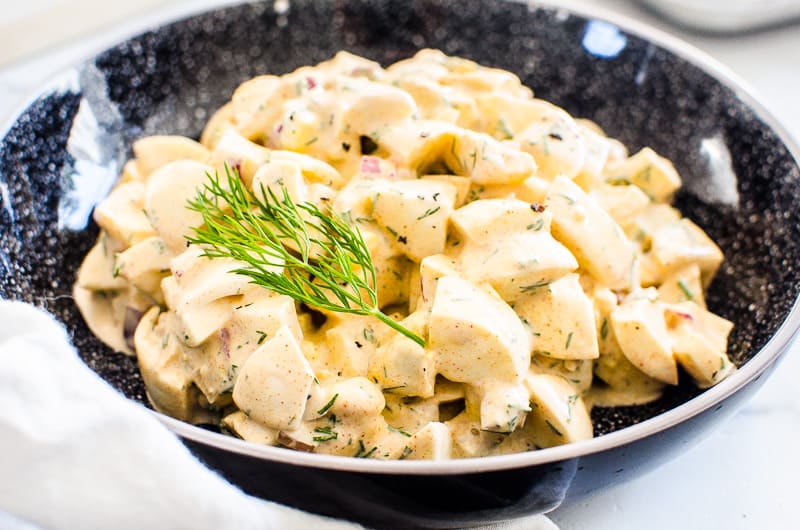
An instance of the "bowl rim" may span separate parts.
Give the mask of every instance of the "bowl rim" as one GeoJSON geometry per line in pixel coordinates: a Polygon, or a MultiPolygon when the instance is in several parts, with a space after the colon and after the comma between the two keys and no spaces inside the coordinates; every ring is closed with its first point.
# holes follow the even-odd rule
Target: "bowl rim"
{"type": "MultiPolygon", "coordinates": [[[[512,454],[433,461],[427,460],[389,460],[367,459],[301,452],[279,447],[261,445],[207,430],[148,409],[158,420],[177,435],[187,440],[237,454],[282,464],[339,471],[376,474],[415,475],[454,475],[491,472],[550,464],[590,455],[626,445],[659,433],[702,413],[721,402],[757,378],[788,349],[800,330],[800,298],[798,296],[780,327],[751,359],[724,380],[684,403],[637,424],[594,438],[539,450],[512,454]]],[[[800,148],[790,133],[755,96],[752,88],[732,70],[703,51],[677,37],[639,20],[604,7],[575,3],[571,0],[499,0],[527,5],[530,10],[546,9],[588,20],[600,20],[612,24],[625,33],[636,36],[669,52],[698,68],[729,89],[752,110],[757,117],[776,134],[794,160],[796,166],[800,168],[800,148]]],[[[242,0],[238,2],[224,2],[216,6],[207,4],[188,6],[178,13],[172,12],[110,44],[90,57],[81,60],[56,73],[43,83],[10,114],[0,129],[0,140],[5,139],[22,114],[43,95],[57,91],[78,91],[76,69],[100,53],[113,48],[136,36],[207,13],[241,7],[251,2],[242,0]]]]}

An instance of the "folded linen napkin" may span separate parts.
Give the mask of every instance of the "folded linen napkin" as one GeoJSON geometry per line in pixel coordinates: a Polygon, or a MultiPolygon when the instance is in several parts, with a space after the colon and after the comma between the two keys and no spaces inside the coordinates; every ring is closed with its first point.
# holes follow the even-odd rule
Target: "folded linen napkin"
{"type": "MultiPolygon", "coordinates": [[[[124,398],[97,376],[77,356],[63,327],[42,311],[23,303],[0,300],[0,478],[0,528],[39,528],[48,530],[97,529],[140,529],[145,528],[201,530],[293,529],[344,530],[363,528],[358,525],[306,513],[246,495],[200,463],[177,438],[146,409],[124,398]]],[[[485,528],[495,530],[558,530],[546,516],[536,516],[485,528]]]]}

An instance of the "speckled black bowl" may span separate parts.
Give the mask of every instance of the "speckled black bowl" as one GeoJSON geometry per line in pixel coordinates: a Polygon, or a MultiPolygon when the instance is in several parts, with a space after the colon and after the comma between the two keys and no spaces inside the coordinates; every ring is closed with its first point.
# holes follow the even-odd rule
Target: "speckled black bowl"
{"type": "Polygon", "coordinates": [[[242,80],[262,72],[283,73],[301,65],[319,62],[342,48],[387,63],[409,56],[422,47],[434,47],[516,72],[542,98],[549,99],[575,115],[593,119],[635,151],[646,144],[674,160],[686,183],[676,200],[679,207],[711,234],[728,256],[707,297],[712,309],[735,322],[730,353],[740,369],[721,384],[703,393],[686,384],[670,390],[661,400],[648,406],[593,411],[597,439],[525,454],[450,462],[387,462],[316,455],[253,445],[160,416],[205,461],[251,493],[314,511],[387,527],[463,526],[544,511],[594,490],[632,477],[679,453],[732,411],[762,383],[796,332],[799,318],[794,306],[800,287],[800,178],[794,149],[760,105],[727,73],[688,46],[633,23],[610,23],[595,15],[496,0],[342,1],[294,0],[287,12],[277,13],[271,2],[232,7],[166,25],[120,44],[59,77],[19,114],[0,141],[0,296],[45,306],[67,325],[84,361],[129,398],[145,404],[143,387],[134,360],[109,351],[88,332],[69,295],[75,271],[98,231],[90,219],[91,207],[106,193],[137,136],[170,132],[197,137],[204,122],[242,80]]]}

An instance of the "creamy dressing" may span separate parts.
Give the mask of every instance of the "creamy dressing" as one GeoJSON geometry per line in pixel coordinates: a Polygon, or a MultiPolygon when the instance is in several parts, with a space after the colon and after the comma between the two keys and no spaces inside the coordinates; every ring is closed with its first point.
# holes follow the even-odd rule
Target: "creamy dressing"
{"type": "MultiPolygon", "coordinates": [[[[102,235],[83,263],[74,290],[76,302],[93,332],[113,349],[136,355],[154,408],[186,421],[213,424],[251,442],[361,458],[441,459],[521,452],[591,438],[590,407],[644,404],[658,398],[667,384],[677,384],[680,366],[701,388],[715,384],[735,369],[725,351],[731,323],[707,311],[703,293],[723,259],[719,249],[700,228],[668,205],[681,180],[671,163],[647,147],[632,155],[595,125],[536,97],[513,74],[426,49],[385,69],[371,61],[342,52],[329,61],[282,76],[260,76],[242,84],[209,122],[199,142],[173,135],[139,139],[114,191],[94,212],[102,235]],[[222,175],[232,167],[255,194],[267,189],[345,216],[360,232],[374,265],[379,308],[425,342],[424,346],[376,319],[309,307],[250,283],[232,271],[245,265],[232,259],[210,259],[186,239],[203,218],[186,206],[213,174],[222,175]]],[[[312,243],[309,257],[320,257],[321,247],[312,243]]],[[[281,273],[286,262],[275,262],[270,269],[281,273]]]]}
{"type": "Polygon", "coordinates": [[[631,406],[647,404],[661,397],[662,393],[662,388],[643,388],[631,387],[623,389],[597,385],[591,388],[584,398],[587,407],[612,407],[631,406]]]}
{"type": "Polygon", "coordinates": [[[102,291],[92,291],[75,285],[73,292],[73,297],[83,316],[86,323],[94,335],[115,351],[126,353],[130,355],[134,354],[133,350],[127,345],[124,336],[124,313],[114,309],[121,307],[113,302],[112,296],[124,296],[117,293],[110,294],[102,291]]]}

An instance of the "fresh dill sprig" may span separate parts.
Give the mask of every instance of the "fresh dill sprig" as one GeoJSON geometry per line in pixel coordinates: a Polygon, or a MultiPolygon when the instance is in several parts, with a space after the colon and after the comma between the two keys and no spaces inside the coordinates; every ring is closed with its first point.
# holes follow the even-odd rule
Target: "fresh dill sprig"
{"type": "Polygon", "coordinates": [[[262,186],[259,195],[244,186],[237,169],[225,166],[226,180],[222,183],[218,174],[208,174],[208,181],[195,199],[189,201],[188,208],[202,214],[203,225],[193,228],[194,235],[186,237],[190,243],[200,245],[208,258],[228,257],[243,262],[246,266],[231,271],[250,278],[252,283],[320,309],[374,317],[422,346],[426,341],[382,312],[378,306],[375,270],[370,253],[360,232],[347,218],[329,209],[325,212],[311,202],[295,203],[282,183],[280,194],[262,186]]]}

